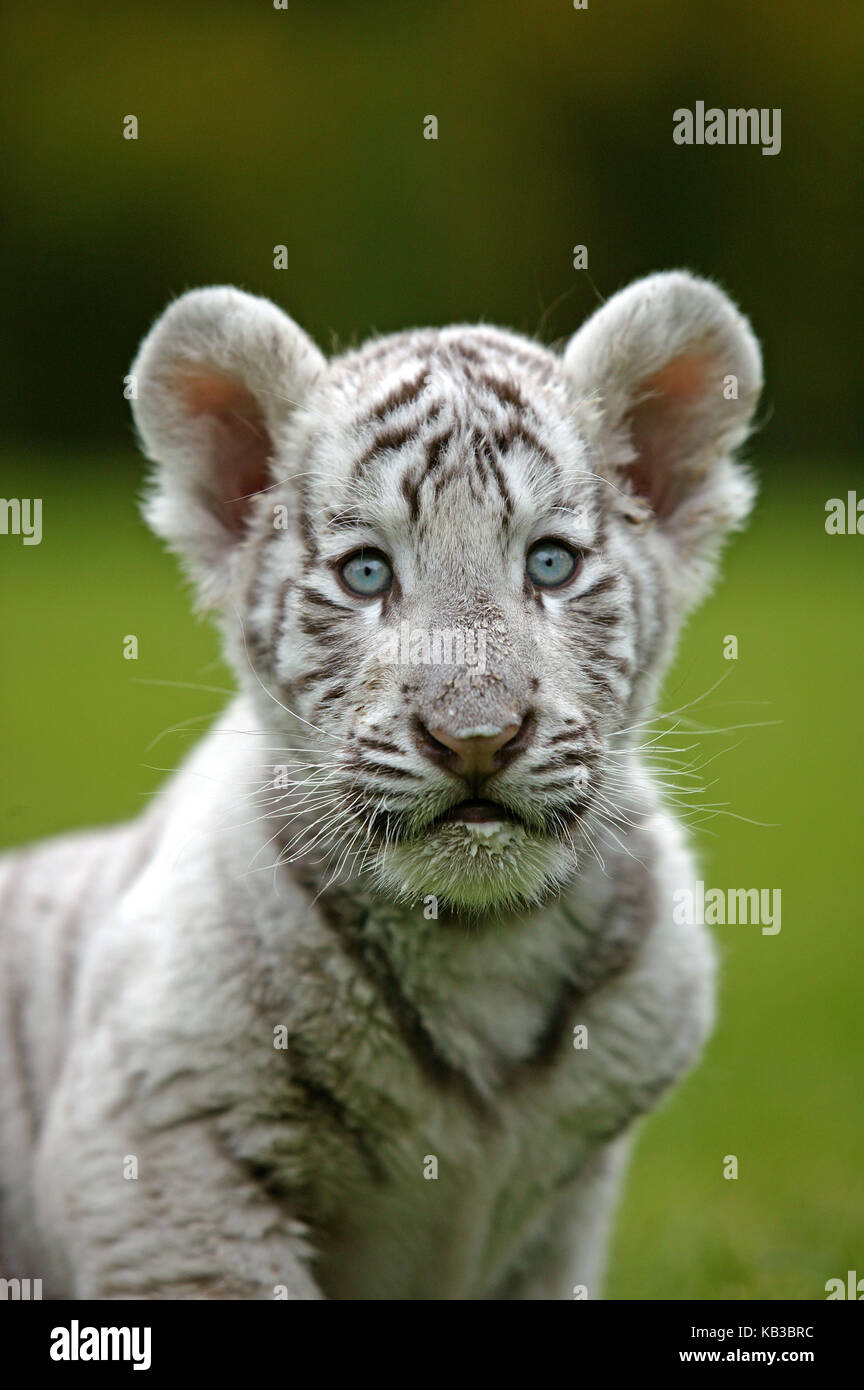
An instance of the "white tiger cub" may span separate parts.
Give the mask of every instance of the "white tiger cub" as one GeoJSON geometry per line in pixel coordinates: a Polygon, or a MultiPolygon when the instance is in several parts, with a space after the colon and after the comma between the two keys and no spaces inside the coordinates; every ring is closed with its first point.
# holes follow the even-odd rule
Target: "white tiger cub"
{"type": "Polygon", "coordinates": [[[6,857],[0,878],[0,1258],[5,1278],[42,1277],[45,1295],[59,1298],[558,1299],[600,1294],[608,1225],[632,1124],[696,1059],[712,1018],[712,951],[703,929],[674,924],[671,895],[694,876],[688,852],[638,752],[683,615],[706,590],[724,534],[747,516],[754,487],[731,453],[745,438],[761,385],[760,352],[749,326],[720,290],[681,272],[635,282],[597,311],[560,356],[510,332],[467,325],[384,337],[328,363],[306,335],[273,304],[226,287],[184,294],[154,326],[135,361],[137,429],[156,467],[146,516],[186,563],[204,605],[218,612],[241,695],[135,824],[66,838],[6,857]],[[441,632],[482,635],[483,661],[435,641],[441,632]]]}

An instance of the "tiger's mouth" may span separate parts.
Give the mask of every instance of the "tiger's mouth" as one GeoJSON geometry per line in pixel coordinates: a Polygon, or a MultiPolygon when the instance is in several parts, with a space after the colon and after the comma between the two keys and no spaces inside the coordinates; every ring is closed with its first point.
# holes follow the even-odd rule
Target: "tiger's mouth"
{"type": "Polygon", "coordinates": [[[461,823],[471,825],[493,824],[503,822],[520,823],[521,819],[516,813],[499,803],[485,799],[468,799],[455,804],[435,820],[432,825],[447,823],[461,823]]]}
{"type": "Polygon", "coordinates": [[[529,819],[513,808],[491,799],[479,798],[466,798],[447,807],[436,814],[418,821],[404,813],[393,811],[379,813],[372,819],[372,832],[386,842],[393,844],[424,840],[436,832],[462,827],[469,836],[473,832],[482,834],[498,827],[520,828],[527,831],[531,828],[529,819]]]}
{"type": "Polygon", "coordinates": [[[529,838],[559,840],[572,830],[585,811],[585,803],[566,803],[551,809],[536,806],[520,807],[487,798],[471,797],[454,803],[429,817],[417,819],[398,811],[380,812],[372,818],[371,832],[382,841],[391,844],[418,843],[439,832],[451,834],[461,829],[468,841],[477,836],[486,839],[497,829],[502,832],[520,832],[529,838]]]}
{"type": "Polygon", "coordinates": [[[530,806],[525,811],[491,799],[472,798],[459,801],[420,822],[390,820],[374,870],[381,885],[403,901],[434,902],[449,909],[481,914],[497,908],[541,901],[573,868],[573,845],[562,836],[560,817],[557,825],[532,816],[530,806]]]}

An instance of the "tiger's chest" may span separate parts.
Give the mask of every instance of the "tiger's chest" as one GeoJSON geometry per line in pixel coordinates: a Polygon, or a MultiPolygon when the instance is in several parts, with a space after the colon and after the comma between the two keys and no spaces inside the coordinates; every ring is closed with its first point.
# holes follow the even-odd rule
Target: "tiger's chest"
{"type": "MultiPolygon", "coordinates": [[[[511,999],[493,979],[487,1012],[482,988],[467,1001],[455,987],[450,1011],[433,1018],[423,1008],[387,994],[362,971],[348,968],[330,978],[330,1000],[309,1010],[310,1031],[296,1034],[289,1063],[292,1128],[289,1186],[302,1194],[300,1210],[318,1254],[316,1273],[329,1298],[468,1298],[484,1296],[542,1226],[557,1198],[576,1182],[595,1154],[647,1108],[681,1068],[677,1039],[686,1020],[669,1013],[659,998],[648,1008],[639,971],[586,998],[537,990],[528,1000],[514,979],[511,999]]],[[[265,1159],[266,1166],[285,1162],[284,1135],[280,1152],[265,1159]]]]}

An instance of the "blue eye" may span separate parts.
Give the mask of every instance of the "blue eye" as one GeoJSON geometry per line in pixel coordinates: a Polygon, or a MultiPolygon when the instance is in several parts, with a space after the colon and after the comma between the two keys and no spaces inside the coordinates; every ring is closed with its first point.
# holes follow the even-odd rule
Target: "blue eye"
{"type": "Polygon", "coordinates": [[[543,588],[554,588],[561,587],[575,574],[578,562],[577,555],[567,546],[560,542],[549,539],[543,539],[534,544],[528,552],[526,563],[527,572],[532,582],[537,586],[543,588]]]}
{"type": "Polygon", "coordinates": [[[370,550],[361,550],[349,557],[341,566],[340,573],[343,583],[352,593],[366,597],[378,596],[388,591],[393,585],[393,572],[388,560],[381,552],[370,550]]]}

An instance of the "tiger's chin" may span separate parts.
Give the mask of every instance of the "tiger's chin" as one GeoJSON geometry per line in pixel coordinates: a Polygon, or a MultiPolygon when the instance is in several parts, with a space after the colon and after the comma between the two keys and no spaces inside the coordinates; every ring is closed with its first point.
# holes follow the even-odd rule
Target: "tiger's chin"
{"type": "Polygon", "coordinates": [[[438,907],[478,914],[494,909],[524,908],[541,902],[575,871],[575,859],[572,847],[511,821],[495,821],[472,824],[460,822],[438,824],[421,835],[388,846],[375,869],[379,887],[403,901],[424,902],[433,897],[438,907]]]}

